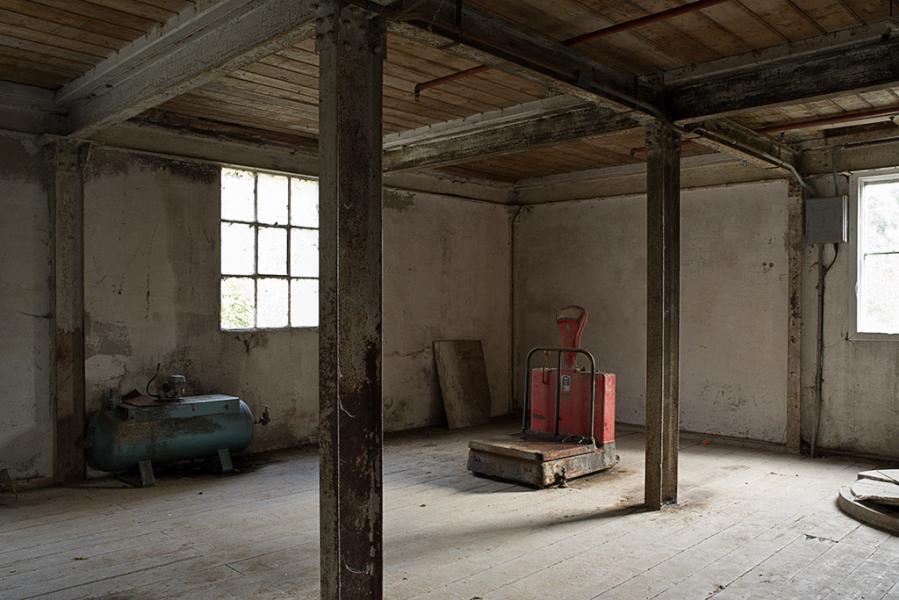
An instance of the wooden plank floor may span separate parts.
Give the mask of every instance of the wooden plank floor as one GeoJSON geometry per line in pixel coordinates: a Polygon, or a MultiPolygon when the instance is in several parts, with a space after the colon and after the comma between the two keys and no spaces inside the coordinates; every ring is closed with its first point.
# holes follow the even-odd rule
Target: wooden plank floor
{"type": "MultiPolygon", "coordinates": [[[[532,491],[511,484],[476,478],[465,471],[466,443],[470,437],[501,436],[512,427],[493,425],[450,433],[430,430],[390,437],[385,451],[386,599],[656,599],[754,598],[899,599],[899,539],[859,524],[840,513],[834,504],[838,487],[854,480],[857,471],[878,467],[845,459],[807,459],[774,452],[685,440],[681,453],[681,505],[652,514],[635,509],[642,497],[642,437],[634,433],[619,438],[621,465],[616,471],[575,482],[567,489],[532,491]]],[[[211,599],[317,598],[318,590],[317,458],[309,451],[275,455],[271,461],[233,476],[170,474],[150,489],[123,488],[117,480],[101,480],[84,487],[28,492],[15,501],[0,495],[0,598],[211,599]]]]}

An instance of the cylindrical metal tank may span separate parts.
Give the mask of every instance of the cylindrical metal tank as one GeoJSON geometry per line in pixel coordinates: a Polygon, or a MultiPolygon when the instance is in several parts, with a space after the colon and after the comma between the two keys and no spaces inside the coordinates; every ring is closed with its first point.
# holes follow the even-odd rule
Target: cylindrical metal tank
{"type": "Polygon", "coordinates": [[[254,418],[250,409],[243,401],[233,396],[212,395],[183,398],[175,402],[135,405],[124,403],[112,409],[95,413],[90,420],[86,436],[87,458],[90,465],[99,470],[111,472],[123,471],[143,461],[160,464],[182,460],[215,456],[219,450],[225,449],[234,452],[247,448],[252,441],[254,430],[254,418]]]}

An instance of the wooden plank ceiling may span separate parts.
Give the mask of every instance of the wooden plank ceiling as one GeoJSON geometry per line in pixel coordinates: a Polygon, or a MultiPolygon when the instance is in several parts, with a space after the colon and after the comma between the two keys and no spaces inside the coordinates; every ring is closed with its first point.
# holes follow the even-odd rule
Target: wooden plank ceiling
{"type": "MultiPolygon", "coordinates": [[[[290,49],[278,53],[163,105],[161,109],[190,116],[216,119],[276,131],[315,135],[318,124],[318,59],[313,40],[308,40],[290,49]]],[[[545,95],[544,88],[526,80],[495,71],[450,83],[416,98],[414,92],[416,83],[477,65],[470,61],[390,34],[384,71],[384,133],[402,131],[538,99],[545,95]]]]}
{"type": "Polygon", "coordinates": [[[55,89],[89,70],[93,66],[172,17],[192,4],[191,0],[0,0],[0,79],[50,89],[55,89]]]}
{"type": "MultiPolygon", "coordinates": [[[[670,69],[746,53],[755,50],[883,20],[889,16],[889,0],[733,0],[632,30],[577,45],[578,51],[623,70],[641,74],[670,69]]],[[[529,27],[538,22],[544,34],[561,40],[689,3],[677,0],[555,0],[550,3],[540,0],[466,0],[470,4],[488,10],[510,21],[529,27]]]]}
{"type": "MultiPolygon", "coordinates": [[[[577,50],[599,61],[635,74],[645,74],[709,61],[883,20],[890,15],[890,0],[730,0],[711,7],[577,45],[577,50]]],[[[0,79],[55,89],[88,70],[91,66],[193,3],[188,0],[0,0],[0,79]]],[[[184,126],[250,132],[259,139],[269,135],[281,141],[315,137],[317,132],[318,62],[313,40],[278,53],[173,100],[146,114],[146,119],[184,126]]],[[[385,68],[384,133],[398,132],[541,98],[548,92],[537,84],[494,69],[425,90],[418,99],[414,93],[416,84],[477,65],[470,61],[391,34],[385,68]]],[[[688,3],[681,0],[465,0],[507,19],[561,40],[688,3]]],[[[584,141],[451,167],[450,172],[507,180],[636,162],[643,158],[636,150],[644,144],[640,135],[626,134],[584,141]]],[[[844,113],[899,106],[899,89],[859,94],[793,106],[749,112],[735,119],[756,130],[844,113]]],[[[708,150],[690,145],[688,153],[702,153],[708,150]]]]}

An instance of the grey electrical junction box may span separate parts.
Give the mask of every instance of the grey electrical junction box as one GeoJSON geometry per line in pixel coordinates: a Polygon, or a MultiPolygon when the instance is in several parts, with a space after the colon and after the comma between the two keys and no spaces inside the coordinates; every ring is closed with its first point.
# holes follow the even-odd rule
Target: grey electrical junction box
{"type": "Polygon", "coordinates": [[[848,241],[848,196],[839,196],[837,197],[815,198],[807,198],[805,204],[805,240],[807,244],[830,243],[844,243],[848,241]]]}

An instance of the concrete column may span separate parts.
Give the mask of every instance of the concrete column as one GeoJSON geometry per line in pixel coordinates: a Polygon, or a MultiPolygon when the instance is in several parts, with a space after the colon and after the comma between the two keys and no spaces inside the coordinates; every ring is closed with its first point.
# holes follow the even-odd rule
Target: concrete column
{"type": "Polygon", "coordinates": [[[382,516],[382,449],[383,441],[381,360],[382,350],[382,71],[385,43],[385,21],[356,6],[344,6],[336,0],[324,0],[320,7],[318,41],[320,60],[320,276],[320,458],[321,598],[329,600],[381,600],[383,585],[382,516]]]}
{"type": "Polygon", "coordinates": [[[679,439],[679,387],[680,189],[680,135],[668,126],[653,121],[646,127],[647,167],[647,338],[645,502],[648,507],[658,509],[664,504],[677,502],[678,447],[679,439]]]}
{"type": "Polygon", "coordinates": [[[786,447],[790,452],[799,453],[801,445],[801,357],[802,311],[802,265],[804,249],[804,212],[803,191],[799,184],[791,179],[789,185],[788,202],[789,208],[788,241],[789,310],[787,363],[788,367],[786,447]]]}
{"type": "Polygon", "coordinates": [[[47,153],[50,175],[50,191],[53,220],[53,330],[54,356],[53,360],[54,422],[54,478],[57,483],[67,483],[82,480],[86,472],[84,448],[85,413],[83,253],[83,183],[81,157],[85,147],[69,141],[58,141],[49,145],[47,153]]]}

